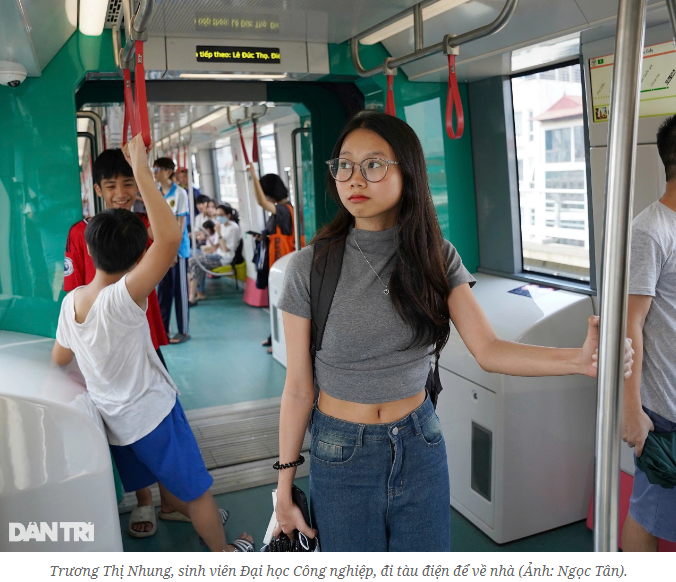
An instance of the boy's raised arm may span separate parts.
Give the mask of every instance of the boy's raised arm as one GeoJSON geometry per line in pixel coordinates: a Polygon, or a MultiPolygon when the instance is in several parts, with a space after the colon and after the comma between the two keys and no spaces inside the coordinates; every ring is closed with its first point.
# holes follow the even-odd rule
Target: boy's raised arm
{"type": "Polygon", "coordinates": [[[155,184],[147,159],[148,152],[143,144],[142,137],[138,135],[122,149],[133,170],[136,181],[144,201],[154,240],[153,244],[136,267],[127,275],[126,285],[131,297],[139,306],[143,307],[148,296],[173,264],[182,239],[182,232],[171,209],[155,184]]]}

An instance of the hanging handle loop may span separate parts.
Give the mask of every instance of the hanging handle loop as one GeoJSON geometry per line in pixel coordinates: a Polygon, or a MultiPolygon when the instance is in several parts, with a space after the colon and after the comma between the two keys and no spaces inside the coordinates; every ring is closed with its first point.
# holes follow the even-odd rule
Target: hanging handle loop
{"type": "Polygon", "coordinates": [[[253,137],[252,154],[251,159],[252,163],[259,163],[258,137],[257,132],[257,123],[255,117],[253,120],[253,137]]]}
{"type": "Polygon", "coordinates": [[[128,68],[123,70],[124,94],[124,118],[123,125],[122,144],[125,145],[128,140],[128,134],[131,117],[133,117],[134,111],[134,107],[131,86],[131,72],[128,68]]]}
{"type": "Polygon", "coordinates": [[[243,154],[245,163],[248,166],[250,163],[248,155],[246,146],[244,140],[243,134],[242,132],[241,125],[238,123],[237,125],[243,154]]]}
{"type": "Polygon", "coordinates": [[[148,147],[151,142],[145,81],[145,71],[143,62],[144,56],[143,49],[144,45],[143,41],[135,41],[135,50],[136,52],[134,78],[135,76],[134,90],[134,94],[132,93],[131,82],[131,72],[128,68],[123,70],[124,90],[124,100],[125,106],[123,128],[123,144],[127,143],[129,125],[131,129],[132,138],[141,133],[143,137],[144,144],[148,147]]]}
{"type": "Polygon", "coordinates": [[[449,139],[460,139],[464,132],[464,114],[458,86],[456,72],[456,54],[448,54],[449,72],[448,91],[446,109],[446,128],[449,139]],[[457,130],[453,129],[453,111],[455,107],[457,130]]]}
{"type": "Polygon", "coordinates": [[[150,146],[151,140],[148,112],[146,91],[144,61],[144,41],[135,41],[136,54],[135,77],[135,89],[136,97],[135,101],[136,121],[138,131],[134,131],[134,135],[141,133],[146,147],[150,146]]]}
{"type": "Polygon", "coordinates": [[[396,112],[393,87],[394,85],[394,75],[386,75],[387,81],[387,89],[386,100],[385,113],[396,117],[396,112]]]}

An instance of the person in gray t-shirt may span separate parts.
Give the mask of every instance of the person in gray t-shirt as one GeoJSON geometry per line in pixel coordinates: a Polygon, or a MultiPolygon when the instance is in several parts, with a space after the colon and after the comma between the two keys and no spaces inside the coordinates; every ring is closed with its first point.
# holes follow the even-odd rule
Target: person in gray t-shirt
{"type": "MultiPolygon", "coordinates": [[[[663,197],[636,216],[632,224],[632,234],[627,325],[627,335],[632,339],[636,354],[634,374],[625,384],[623,438],[640,457],[649,431],[670,432],[676,429],[676,116],[668,119],[661,125],[657,135],[657,146],[666,170],[667,185],[663,197]]],[[[636,466],[629,512],[623,529],[622,542],[624,551],[656,551],[659,537],[676,543],[676,489],[669,490],[649,483],[646,474],[636,466]]]]}
{"type": "MultiPolygon", "coordinates": [[[[279,525],[275,533],[292,534],[295,529],[310,537],[315,536],[292,501],[292,485],[308,420],[312,419],[310,499],[322,551],[444,551],[450,550],[450,487],[446,453],[441,425],[425,389],[433,354],[438,354],[449,338],[451,320],[474,357],[485,371],[514,375],[537,376],[576,374],[596,376],[597,318],[590,318],[587,340],[581,349],[555,349],[503,341],[496,335],[471,290],[474,281],[453,245],[443,238],[429,190],[424,153],[415,132],[403,121],[382,113],[362,113],[346,125],[329,161],[328,189],[339,208],[336,218],[314,238],[345,240],[342,265],[320,349],[316,353],[314,371],[309,350],[311,331],[310,283],[314,257],[312,245],[294,255],[288,265],[278,308],[282,310],[287,353],[287,373],[280,412],[280,451],[276,514],[279,525]],[[313,376],[319,389],[319,399],[315,406],[313,376]]],[[[631,368],[631,348],[627,349],[627,373],[631,368]]]]}

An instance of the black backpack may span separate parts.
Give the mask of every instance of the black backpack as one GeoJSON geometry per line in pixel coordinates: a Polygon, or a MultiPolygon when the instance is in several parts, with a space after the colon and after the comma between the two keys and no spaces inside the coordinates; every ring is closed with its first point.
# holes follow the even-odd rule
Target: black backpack
{"type": "MultiPolygon", "coordinates": [[[[346,239],[337,239],[321,239],[314,244],[314,255],[310,281],[311,311],[311,334],[310,351],[314,371],[316,353],[321,349],[323,337],[328,317],[342,268],[346,239]],[[317,254],[334,241],[326,252],[322,253],[320,260],[316,263],[317,254]]],[[[435,409],[437,404],[439,394],[443,389],[440,380],[438,365],[440,358],[436,355],[434,369],[430,369],[426,384],[426,390],[435,409]]],[[[319,395],[315,384],[315,403],[319,395]]]]}

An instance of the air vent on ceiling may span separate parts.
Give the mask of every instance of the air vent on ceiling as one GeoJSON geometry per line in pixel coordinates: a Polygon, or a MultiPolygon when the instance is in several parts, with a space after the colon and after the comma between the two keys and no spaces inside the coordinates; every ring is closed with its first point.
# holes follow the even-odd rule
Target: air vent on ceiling
{"type": "Polygon", "coordinates": [[[114,28],[122,17],[122,0],[110,0],[109,3],[105,23],[105,28],[114,28]]]}

